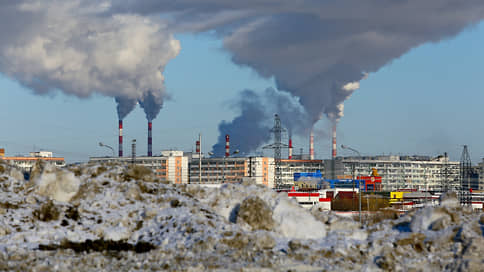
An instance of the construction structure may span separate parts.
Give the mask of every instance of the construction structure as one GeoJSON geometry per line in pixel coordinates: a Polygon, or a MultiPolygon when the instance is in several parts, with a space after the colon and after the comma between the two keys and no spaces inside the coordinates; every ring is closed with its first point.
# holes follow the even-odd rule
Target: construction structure
{"type": "Polygon", "coordinates": [[[163,180],[167,180],[176,184],[187,184],[189,175],[188,168],[188,157],[184,155],[184,151],[174,151],[172,150],[162,151],[160,156],[135,156],[135,149],[134,151],[131,157],[92,157],[89,159],[89,163],[103,163],[114,162],[126,165],[134,163],[134,164],[143,166],[152,170],[156,176],[163,180]]]}
{"type": "Polygon", "coordinates": [[[459,192],[461,204],[471,206],[472,204],[472,190],[479,190],[479,186],[478,173],[475,172],[473,167],[467,145],[464,145],[460,163],[460,192],[459,192]]]}
{"type": "Polygon", "coordinates": [[[281,188],[282,184],[281,161],[282,157],[281,152],[282,148],[286,148],[289,146],[282,143],[282,133],[286,131],[281,125],[281,121],[278,114],[275,114],[274,119],[274,127],[269,131],[274,134],[274,143],[273,143],[262,148],[267,149],[274,149],[274,167],[275,171],[274,176],[274,183],[276,188],[281,188]]]}

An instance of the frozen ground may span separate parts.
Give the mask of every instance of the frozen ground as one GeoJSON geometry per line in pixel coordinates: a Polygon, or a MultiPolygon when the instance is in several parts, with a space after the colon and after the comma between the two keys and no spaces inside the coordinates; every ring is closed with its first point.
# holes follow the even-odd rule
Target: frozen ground
{"type": "Polygon", "coordinates": [[[484,216],[463,208],[450,196],[438,207],[429,207],[408,213],[402,217],[384,220],[373,220],[362,228],[354,220],[321,211],[316,207],[309,211],[301,208],[294,202],[263,187],[249,184],[227,185],[217,189],[194,186],[177,186],[160,181],[146,169],[138,167],[124,168],[117,165],[85,165],[63,170],[41,165],[34,171],[30,182],[24,181],[20,173],[0,162],[0,270],[35,271],[117,271],[156,270],[193,271],[207,270],[228,271],[238,270],[245,271],[318,271],[322,270],[345,271],[351,270],[438,271],[444,270],[480,271],[484,263],[484,216]]]}

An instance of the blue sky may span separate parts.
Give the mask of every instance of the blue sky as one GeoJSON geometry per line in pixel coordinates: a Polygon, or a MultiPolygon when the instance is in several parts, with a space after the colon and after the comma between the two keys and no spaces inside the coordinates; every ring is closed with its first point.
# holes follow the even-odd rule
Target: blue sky
{"type": "MultiPolygon", "coordinates": [[[[343,143],[357,149],[363,154],[412,154],[435,155],[448,152],[453,160],[459,160],[463,145],[468,144],[474,164],[482,160],[484,153],[483,139],[484,127],[482,120],[484,95],[481,81],[484,76],[484,53],[480,50],[484,44],[484,23],[465,31],[455,38],[422,46],[411,51],[361,82],[361,87],[345,103],[345,116],[341,119],[338,129],[338,146],[343,143]]],[[[180,54],[168,64],[164,73],[168,91],[172,96],[153,123],[153,150],[155,154],[164,149],[193,150],[198,133],[202,132],[204,152],[215,143],[218,135],[217,126],[221,120],[231,120],[237,112],[228,102],[236,98],[237,93],[246,88],[261,91],[268,87],[274,87],[274,80],[261,78],[249,68],[237,66],[231,62],[229,54],[221,49],[221,41],[209,35],[177,35],[182,47],[180,54]]],[[[41,149],[54,151],[55,155],[64,157],[70,162],[88,160],[89,156],[110,155],[110,150],[98,146],[98,141],[113,146],[117,151],[117,118],[114,99],[97,95],[84,100],[60,93],[46,96],[39,96],[4,76],[0,76],[0,106],[2,118],[0,140],[0,147],[6,148],[7,155],[11,156],[41,149]]],[[[138,154],[146,154],[146,119],[143,111],[138,107],[124,119],[125,153],[130,152],[129,142],[133,139],[138,139],[138,154]]],[[[320,137],[315,141],[316,157],[325,158],[330,157],[330,142],[328,138],[320,137]]],[[[301,146],[307,153],[307,138],[295,138],[296,154],[301,146]]],[[[316,126],[321,130],[327,130],[329,125],[323,120],[316,126]]],[[[340,155],[352,155],[346,151],[338,150],[340,155]]]]}

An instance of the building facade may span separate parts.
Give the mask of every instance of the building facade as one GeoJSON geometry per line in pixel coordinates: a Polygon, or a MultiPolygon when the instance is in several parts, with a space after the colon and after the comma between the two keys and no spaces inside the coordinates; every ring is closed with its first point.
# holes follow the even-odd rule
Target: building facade
{"type": "Polygon", "coordinates": [[[296,159],[282,159],[281,161],[282,183],[284,187],[293,186],[294,184],[294,173],[315,173],[319,171],[323,176],[325,168],[322,160],[296,159]]]}
{"type": "MultiPolygon", "coordinates": [[[[221,183],[235,183],[242,182],[245,178],[252,179],[257,184],[265,185],[270,188],[274,188],[275,170],[274,158],[270,157],[255,157],[235,158],[229,157],[227,158],[202,158],[200,168],[200,162],[198,158],[191,159],[190,168],[190,183],[214,184],[221,183]],[[201,176],[199,170],[201,167],[201,176]]],[[[322,160],[293,160],[283,159],[281,162],[282,186],[286,187],[290,187],[294,185],[294,173],[311,172],[323,172],[324,168],[322,160]]]]}
{"type": "Polygon", "coordinates": [[[430,157],[428,156],[391,156],[344,157],[337,157],[334,161],[330,160],[326,161],[327,165],[334,163],[333,167],[335,176],[344,178],[361,175],[369,175],[374,167],[382,178],[382,182],[383,190],[390,191],[401,189],[442,190],[458,190],[460,186],[460,162],[450,161],[447,156],[430,157]]]}
{"type": "Polygon", "coordinates": [[[5,150],[3,149],[0,153],[0,159],[3,159],[5,162],[18,168],[25,173],[30,173],[30,172],[37,161],[42,161],[48,163],[53,164],[57,167],[62,167],[66,166],[65,159],[62,157],[54,157],[52,152],[48,151],[30,152],[29,156],[24,157],[20,156],[9,157],[5,156],[5,150]]]}
{"type": "Polygon", "coordinates": [[[89,161],[91,163],[98,163],[115,162],[123,164],[132,164],[132,163],[146,167],[152,170],[155,174],[155,175],[161,179],[169,181],[176,184],[187,184],[189,179],[188,166],[188,157],[183,155],[183,151],[162,151],[160,156],[154,156],[150,157],[146,156],[142,156],[134,158],[134,163],[132,157],[91,157],[89,161]]]}
{"type": "Polygon", "coordinates": [[[479,184],[479,190],[484,190],[484,158],[481,160],[483,161],[478,164],[478,170],[479,178],[478,176],[479,184]]]}
{"type": "Polygon", "coordinates": [[[273,158],[265,157],[242,157],[202,158],[200,165],[200,161],[196,156],[191,160],[190,167],[190,183],[195,184],[211,184],[234,183],[241,183],[245,178],[249,178],[259,184],[272,188],[274,180],[274,167],[273,158]]]}

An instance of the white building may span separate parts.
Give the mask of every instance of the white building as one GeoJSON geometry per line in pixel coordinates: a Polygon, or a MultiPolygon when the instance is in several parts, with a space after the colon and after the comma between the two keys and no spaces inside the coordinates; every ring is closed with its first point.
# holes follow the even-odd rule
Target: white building
{"type": "Polygon", "coordinates": [[[481,161],[478,165],[479,172],[478,170],[479,178],[479,190],[484,190],[484,159],[483,157],[482,162],[481,161]]]}
{"type": "Polygon", "coordinates": [[[0,159],[2,159],[9,164],[19,168],[21,170],[26,173],[30,172],[33,167],[37,161],[41,161],[52,164],[58,167],[63,167],[66,165],[64,157],[53,157],[53,153],[49,151],[30,152],[30,156],[26,157],[21,156],[7,157],[6,158],[4,149],[2,149],[0,153],[0,159]]]}
{"type": "MultiPolygon", "coordinates": [[[[144,166],[153,170],[156,175],[160,178],[178,184],[188,184],[188,157],[183,155],[183,151],[162,151],[160,156],[154,156],[150,157],[146,156],[136,157],[134,161],[135,164],[144,166]]],[[[134,163],[132,157],[91,157],[89,161],[91,163],[95,163],[116,162],[126,164],[134,163]]]]}
{"type": "MultiPolygon", "coordinates": [[[[389,191],[406,188],[411,188],[425,190],[457,189],[460,185],[460,162],[450,161],[447,156],[439,156],[434,158],[427,156],[401,156],[392,155],[388,156],[375,156],[353,157],[336,157],[334,169],[336,178],[345,178],[363,175],[363,176],[370,175],[372,168],[376,169],[382,178],[382,182],[383,190],[389,191]]],[[[330,159],[324,162],[329,166],[332,162],[330,159]]],[[[327,173],[330,167],[326,167],[327,173]]]]}

